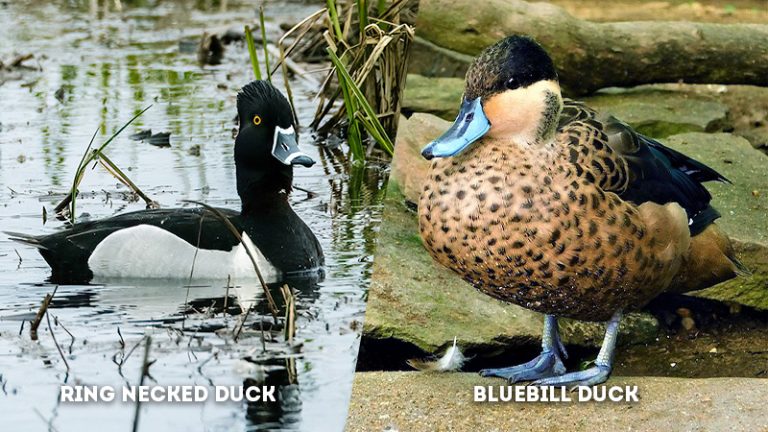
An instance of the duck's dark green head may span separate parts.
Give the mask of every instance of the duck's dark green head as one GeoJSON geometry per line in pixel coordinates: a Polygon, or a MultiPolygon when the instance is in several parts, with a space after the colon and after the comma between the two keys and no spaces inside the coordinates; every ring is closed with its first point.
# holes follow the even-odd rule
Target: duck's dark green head
{"type": "Polygon", "coordinates": [[[510,36],[486,48],[474,61],[467,72],[465,90],[459,114],[450,129],[442,136],[425,147],[421,154],[426,158],[454,156],[484,136],[505,137],[533,144],[540,141],[553,133],[562,103],[555,67],[551,59],[544,49],[531,38],[524,36],[510,36]]]}
{"type": "Polygon", "coordinates": [[[290,104],[280,91],[267,81],[253,81],[243,87],[237,96],[237,106],[239,122],[239,129],[235,142],[235,158],[238,182],[238,192],[245,202],[245,194],[257,186],[260,191],[273,185],[277,191],[283,189],[289,191],[292,179],[292,166],[299,165],[307,167],[314,165],[314,160],[299,149],[295,124],[290,104]]]}

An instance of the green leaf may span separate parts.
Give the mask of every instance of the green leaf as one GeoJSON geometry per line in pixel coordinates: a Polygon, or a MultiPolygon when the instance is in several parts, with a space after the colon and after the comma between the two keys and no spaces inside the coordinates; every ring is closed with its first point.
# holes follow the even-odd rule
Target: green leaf
{"type": "Polygon", "coordinates": [[[245,35],[252,66],[255,76],[258,81],[262,79],[259,63],[258,55],[255,48],[255,45],[251,31],[249,26],[244,27],[245,31],[245,35]]]}

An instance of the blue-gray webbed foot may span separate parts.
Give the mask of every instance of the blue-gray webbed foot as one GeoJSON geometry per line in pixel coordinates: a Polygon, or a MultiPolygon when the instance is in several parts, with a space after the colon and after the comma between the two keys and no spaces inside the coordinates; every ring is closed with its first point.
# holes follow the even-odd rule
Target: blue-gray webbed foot
{"type": "Polygon", "coordinates": [[[597,358],[595,362],[595,366],[585,370],[552,377],[543,377],[534,381],[532,385],[549,386],[565,386],[569,387],[582,386],[591,386],[603,383],[608,379],[611,374],[620,319],[622,315],[620,311],[615,313],[608,324],[604,340],[597,358]]]}
{"type": "Polygon", "coordinates": [[[611,372],[611,367],[604,365],[597,365],[588,369],[576,372],[569,373],[558,376],[541,378],[536,380],[531,383],[532,385],[547,386],[565,386],[569,387],[582,386],[591,386],[603,383],[607,380],[611,372]]]}
{"type": "Polygon", "coordinates": [[[555,316],[546,315],[544,325],[544,331],[542,339],[542,353],[531,361],[520,365],[503,368],[484,369],[480,371],[481,376],[488,377],[498,377],[506,379],[511,383],[522,381],[528,381],[557,376],[564,374],[567,371],[560,357],[567,358],[567,354],[564,346],[560,340],[557,325],[557,320],[555,316]]]}

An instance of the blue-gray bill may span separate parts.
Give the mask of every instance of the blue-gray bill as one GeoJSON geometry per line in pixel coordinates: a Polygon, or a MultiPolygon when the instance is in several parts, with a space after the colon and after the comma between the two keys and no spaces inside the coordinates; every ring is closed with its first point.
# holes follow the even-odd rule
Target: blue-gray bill
{"type": "Polygon", "coordinates": [[[315,162],[311,157],[300,151],[296,134],[292,126],[286,129],[279,127],[275,129],[273,146],[272,151],[272,155],[279,161],[286,165],[301,165],[307,167],[311,167],[315,162]]]}
{"type": "Polygon", "coordinates": [[[450,157],[458,154],[471,144],[479,139],[488,132],[491,126],[483,110],[482,103],[480,97],[472,100],[468,100],[464,99],[461,104],[460,111],[453,125],[441,136],[427,145],[422,151],[422,155],[425,159],[429,160],[435,157],[450,157]]]}

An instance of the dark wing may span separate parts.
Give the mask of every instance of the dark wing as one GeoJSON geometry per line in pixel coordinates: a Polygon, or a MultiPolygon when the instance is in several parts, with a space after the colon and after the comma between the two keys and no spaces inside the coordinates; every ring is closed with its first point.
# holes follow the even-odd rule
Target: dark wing
{"type": "Polygon", "coordinates": [[[630,126],[611,116],[601,116],[578,102],[566,101],[560,121],[560,138],[569,144],[568,150],[571,161],[584,176],[591,177],[604,190],[617,193],[622,199],[638,204],[649,201],[661,204],[676,202],[686,210],[692,235],[700,232],[721,215],[710,206],[711,196],[702,183],[708,181],[729,181],[709,167],[633,130],[630,126]]]}
{"type": "MultiPolygon", "coordinates": [[[[57,245],[45,246],[53,242],[60,243],[65,241],[89,253],[108,235],[118,230],[139,225],[150,225],[159,227],[170,232],[193,245],[205,249],[228,251],[240,243],[229,231],[223,222],[212,212],[199,208],[179,208],[175,209],[166,209],[144,210],[117,215],[109,218],[91,222],[78,223],[68,230],[62,232],[39,238],[42,246],[53,250],[57,245]]],[[[219,209],[239,231],[242,231],[239,220],[239,213],[228,209],[219,209]]]]}

